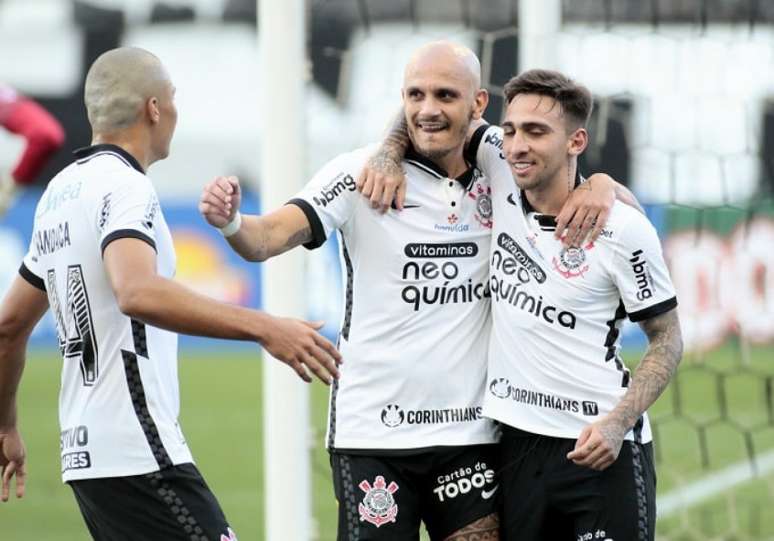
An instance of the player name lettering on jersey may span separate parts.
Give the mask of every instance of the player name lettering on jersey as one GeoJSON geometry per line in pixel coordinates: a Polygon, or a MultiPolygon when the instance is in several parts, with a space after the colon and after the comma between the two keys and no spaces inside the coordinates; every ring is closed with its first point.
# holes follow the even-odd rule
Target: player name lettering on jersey
{"type": "Polygon", "coordinates": [[[69,223],[65,221],[54,226],[46,229],[36,231],[35,236],[35,245],[38,256],[51,254],[63,248],[71,245],[70,228],[69,223]]]}

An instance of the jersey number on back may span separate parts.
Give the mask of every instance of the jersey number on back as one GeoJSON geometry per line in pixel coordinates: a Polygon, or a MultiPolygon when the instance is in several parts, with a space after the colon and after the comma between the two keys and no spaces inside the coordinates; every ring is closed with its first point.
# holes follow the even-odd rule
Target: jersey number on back
{"type": "Polygon", "coordinates": [[[49,300],[56,322],[60,350],[65,360],[79,360],[84,386],[91,386],[95,383],[98,376],[98,354],[89,301],[80,265],[72,265],[67,268],[67,287],[65,300],[65,309],[63,313],[56,285],[56,274],[54,269],[49,270],[47,274],[47,290],[49,294],[49,300]]]}

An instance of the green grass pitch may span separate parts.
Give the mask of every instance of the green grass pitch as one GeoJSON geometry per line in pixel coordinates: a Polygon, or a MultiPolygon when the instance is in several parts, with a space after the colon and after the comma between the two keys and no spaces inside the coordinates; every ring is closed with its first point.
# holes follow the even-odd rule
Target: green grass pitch
{"type": "MultiPolygon", "coordinates": [[[[751,440],[756,456],[774,450],[774,426],[766,382],[774,376],[772,348],[754,350],[747,364],[740,364],[738,346],[731,344],[701,362],[686,357],[675,384],[650,411],[657,421],[659,441],[658,490],[663,495],[682,483],[691,482],[747,457],[751,440]],[[702,458],[702,437],[710,453],[702,458]]],[[[263,540],[263,506],[261,464],[261,362],[257,348],[254,356],[247,353],[183,352],[180,370],[182,401],[182,426],[200,469],[220,500],[241,541],[263,540]]],[[[58,460],[58,433],[56,407],[61,362],[53,351],[30,354],[19,396],[20,425],[28,447],[28,496],[0,506],[0,540],[81,541],[89,538],[69,488],[61,484],[58,460]]],[[[770,474],[710,499],[706,502],[658,523],[659,538],[672,540],[705,539],[774,539],[774,515],[768,511],[774,496],[774,477],[770,474]]],[[[319,541],[335,540],[336,514],[327,455],[323,448],[328,389],[316,382],[312,387],[312,417],[317,443],[312,462],[315,532],[319,541]]]]}

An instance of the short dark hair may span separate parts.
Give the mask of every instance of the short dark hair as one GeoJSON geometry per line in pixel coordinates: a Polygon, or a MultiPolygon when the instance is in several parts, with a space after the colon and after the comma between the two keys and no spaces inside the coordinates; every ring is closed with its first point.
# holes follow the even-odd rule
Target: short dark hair
{"type": "Polygon", "coordinates": [[[574,128],[585,127],[590,117],[593,106],[593,100],[590,91],[585,87],[559,72],[545,69],[533,69],[524,72],[510,79],[506,84],[504,88],[506,103],[510,104],[514,97],[520,94],[535,94],[553,98],[559,103],[565,116],[575,124],[574,128]]]}

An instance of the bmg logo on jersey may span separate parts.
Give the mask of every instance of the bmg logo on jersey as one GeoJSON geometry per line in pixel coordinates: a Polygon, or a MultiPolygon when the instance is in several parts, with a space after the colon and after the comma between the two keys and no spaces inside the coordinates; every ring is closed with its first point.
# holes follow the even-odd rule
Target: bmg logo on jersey
{"type": "Polygon", "coordinates": [[[319,206],[325,207],[336,199],[338,196],[347,191],[355,191],[356,187],[356,183],[352,176],[348,174],[340,173],[333,180],[323,187],[318,196],[313,196],[313,201],[319,206]]]}
{"type": "Polygon", "coordinates": [[[436,480],[437,484],[433,491],[441,502],[479,490],[480,494],[483,499],[490,499],[497,489],[497,486],[489,490],[485,489],[486,485],[493,483],[495,478],[495,471],[487,466],[485,462],[480,461],[471,467],[462,467],[446,475],[439,475],[436,480]]]}
{"type": "Polygon", "coordinates": [[[638,291],[636,295],[637,299],[641,301],[651,298],[653,294],[653,280],[645,258],[640,256],[644,253],[639,249],[632,253],[630,263],[635,276],[638,291]]]}

